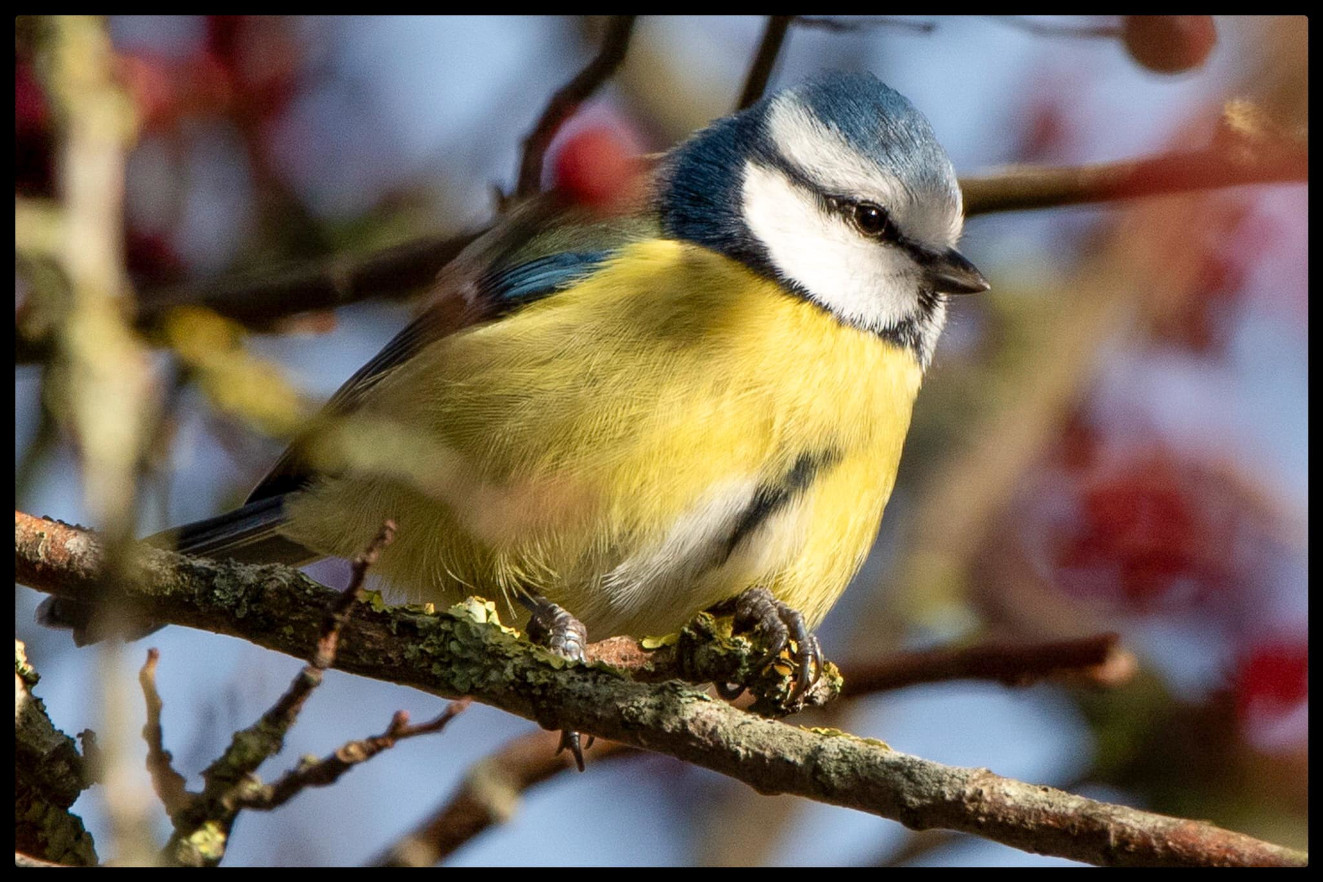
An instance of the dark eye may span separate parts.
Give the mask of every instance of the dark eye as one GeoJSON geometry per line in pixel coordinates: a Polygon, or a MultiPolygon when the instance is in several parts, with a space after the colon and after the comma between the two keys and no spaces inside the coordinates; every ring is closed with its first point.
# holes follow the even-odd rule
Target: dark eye
{"type": "Polygon", "coordinates": [[[885,209],[871,202],[860,202],[853,205],[851,215],[854,224],[862,234],[871,238],[882,239],[889,238],[893,232],[891,221],[885,209]]]}

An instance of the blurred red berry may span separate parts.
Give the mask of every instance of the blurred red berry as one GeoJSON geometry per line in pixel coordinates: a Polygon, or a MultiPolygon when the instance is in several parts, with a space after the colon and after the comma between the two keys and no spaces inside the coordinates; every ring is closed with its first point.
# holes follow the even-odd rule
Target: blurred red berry
{"type": "Polygon", "coordinates": [[[559,147],[552,164],[554,184],[574,202],[594,207],[607,207],[630,190],[637,171],[629,139],[608,126],[598,125],[585,128],[568,136],[559,147]]]}
{"type": "Polygon", "coordinates": [[[136,283],[166,284],[182,281],[186,274],[184,264],[165,235],[145,233],[131,228],[125,233],[125,260],[127,269],[136,283]]]}
{"type": "Polygon", "coordinates": [[[1211,15],[1133,15],[1124,17],[1123,38],[1126,48],[1135,61],[1147,69],[1162,73],[1178,73],[1200,66],[1206,60],[1217,40],[1216,27],[1211,15]]]}
{"type": "Polygon", "coordinates": [[[1279,641],[1257,646],[1242,663],[1239,674],[1238,687],[1242,711],[1247,703],[1266,701],[1277,707],[1295,705],[1308,695],[1308,648],[1304,642],[1279,641]]]}
{"type": "Polygon", "coordinates": [[[122,55],[118,61],[120,79],[133,99],[144,129],[151,130],[173,123],[177,119],[181,102],[180,85],[175,72],[167,69],[169,60],[144,54],[122,55]]]}
{"type": "Polygon", "coordinates": [[[201,52],[184,60],[146,53],[123,55],[118,60],[120,78],[134,100],[144,132],[172,131],[184,118],[224,114],[228,109],[232,91],[228,73],[209,53],[201,52]]]}
{"type": "Polygon", "coordinates": [[[236,108],[243,114],[257,120],[268,120],[279,116],[297,92],[307,49],[290,20],[275,16],[223,15],[207,17],[207,54],[225,74],[234,87],[236,108]]]}
{"type": "Polygon", "coordinates": [[[1236,679],[1237,710],[1240,720],[1250,733],[1262,732],[1285,718],[1298,709],[1308,696],[1308,647],[1304,639],[1265,642],[1255,647],[1241,661],[1236,679]]]}
{"type": "Polygon", "coordinates": [[[1136,454],[1119,465],[1088,467],[1077,477],[1077,515],[1067,533],[1056,538],[1055,557],[1059,582],[1064,588],[1107,593],[1126,605],[1142,610],[1169,603],[1186,604],[1223,594],[1249,579],[1254,521],[1255,503],[1244,498],[1237,486],[1224,475],[1201,464],[1178,460],[1170,451],[1161,450],[1136,454]]]}
{"type": "Polygon", "coordinates": [[[53,138],[50,127],[50,109],[44,91],[27,60],[16,56],[15,82],[16,194],[26,196],[49,196],[53,189],[53,138]]]}

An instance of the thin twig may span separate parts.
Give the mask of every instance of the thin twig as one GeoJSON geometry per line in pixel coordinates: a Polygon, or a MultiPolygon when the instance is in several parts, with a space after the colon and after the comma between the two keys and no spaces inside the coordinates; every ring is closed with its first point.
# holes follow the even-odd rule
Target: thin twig
{"type": "Polygon", "coordinates": [[[770,15],[768,19],[758,51],[750,67],[736,110],[743,110],[757,101],[764,93],[790,26],[795,17],[787,15],[770,15]]]}
{"type": "MultiPolygon", "coordinates": [[[[264,790],[254,774],[262,762],[281,751],[285,738],[309,696],[323,680],[323,673],[334,664],[340,636],[361,593],[366,573],[393,538],[396,524],[388,519],[364,552],[354,560],[351,581],[324,612],[314,653],[286,691],[256,724],[234,734],[226,751],[203,772],[205,786],[202,793],[180,795],[167,789],[176,810],[170,812],[174,830],[162,856],[165,861],[178,865],[197,866],[217,865],[223,857],[233,824],[242,808],[263,804],[264,790]]],[[[384,738],[399,738],[407,726],[407,717],[401,720],[398,714],[384,738]]],[[[281,803],[309,784],[297,786],[287,780],[281,803]]],[[[155,690],[148,692],[149,716],[155,690]]],[[[154,669],[154,659],[149,656],[149,666],[154,669]]]]}
{"type": "Polygon", "coordinates": [[[924,34],[935,32],[938,24],[933,21],[915,21],[884,16],[860,16],[847,19],[824,16],[795,16],[793,24],[797,27],[801,26],[836,33],[849,33],[878,28],[892,28],[924,34]]]}
{"type": "MultiPolygon", "coordinates": [[[[514,739],[470,768],[458,790],[427,819],[393,844],[374,861],[375,866],[432,866],[492,826],[507,822],[517,809],[523,793],[537,784],[575,768],[574,759],[566,752],[557,752],[561,733],[536,731],[514,739]]],[[[594,767],[602,760],[635,753],[634,748],[599,739],[583,751],[594,767]]]]}
{"type": "Polygon", "coordinates": [[[203,774],[207,777],[237,781],[250,774],[267,758],[280,750],[284,737],[295,722],[306,700],[322,681],[324,672],[334,664],[341,632],[360,597],[367,571],[377,560],[381,550],[393,541],[396,524],[388,520],[366,550],[353,561],[351,581],[325,613],[321,631],[313,655],[282,696],[263,716],[259,723],[235,738],[229,750],[203,774]],[[255,741],[263,743],[270,751],[253,750],[255,741]]]}
{"type": "Polygon", "coordinates": [[[1022,16],[1000,15],[989,18],[1038,36],[1096,39],[1119,39],[1123,33],[1122,27],[1115,24],[1103,24],[1093,25],[1038,21],[1022,16]]]}
{"type": "Polygon", "coordinates": [[[304,764],[288,772],[272,783],[258,788],[249,788],[235,798],[235,804],[243,808],[270,810],[278,807],[306,789],[331,785],[354,766],[363,763],[402,740],[441,731],[452,719],[468,707],[472,700],[465,698],[449,703],[441,714],[427,723],[411,726],[407,712],[400,710],[395,713],[386,731],[380,735],[348,742],[326,757],[304,764]]]}
{"type": "Polygon", "coordinates": [[[547,149],[559,130],[585,100],[591,96],[616,70],[624,60],[636,18],[634,15],[615,15],[608,23],[601,48],[596,56],[568,83],[553,95],[535,126],[524,141],[515,195],[516,200],[522,200],[536,194],[541,188],[542,171],[547,149]]]}
{"type": "Polygon", "coordinates": [[[156,671],[160,655],[158,649],[152,648],[148,650],[147,660],[139,672],[139,679],[146,703],[147,719],[143,729],[143,736],[148,745],[147,767],[156,793],[168,815],[173,818],[189,806],[194,798],[187,789],[186,779],[172,767],[172,754],[164,748],[161,715],[163,704],[156,686],[156,671]]]}
{"type": "Polygon", "coordinates": [[[377,535],[363,552],[352,561],[351,578],[349,584],[341,594],[337,603],[328,611],[323,634],[313,658],[310,662],[310,666],[320,672],[330,668],[334,661],[340,634],[354,606],[362,598],[362,589],[368,570],[377,563],[382,551],[393,542],[397,527],[393,520],[387,520],[377,535]]]}

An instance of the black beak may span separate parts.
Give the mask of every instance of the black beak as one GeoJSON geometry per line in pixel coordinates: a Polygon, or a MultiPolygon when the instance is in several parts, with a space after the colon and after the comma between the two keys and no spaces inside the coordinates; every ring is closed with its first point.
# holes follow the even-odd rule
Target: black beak
{"type": "Polygon", "coordinates": [[[973,264],[954,249],[948,249],[943,252],[927,252],[922,262],[926,282],[937,292],[951,294],[969,294],[983,292],[991,287],[989,283],[973,264]]]}

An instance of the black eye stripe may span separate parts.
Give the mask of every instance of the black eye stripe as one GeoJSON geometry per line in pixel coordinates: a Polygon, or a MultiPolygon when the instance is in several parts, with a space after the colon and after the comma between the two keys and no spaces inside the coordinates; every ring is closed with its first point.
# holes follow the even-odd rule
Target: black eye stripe
{"type": "Polygon", "coordinates": [[[766,166],[780,171],[794,184],[807,192],[829,211],[840,214],[864,237],[896,245],[909,249],[909,243],[884,207],[877,203],[852,197],[824,193],[818,184],[778,152],[774,151],[762,157],[768,162],[766,166]],[[857,208],[866,206],[877,210],[885,220],[883,228],[876,232],[870,232],[861,227],[854,216],[857,208]]]}

